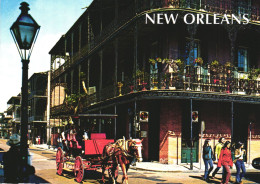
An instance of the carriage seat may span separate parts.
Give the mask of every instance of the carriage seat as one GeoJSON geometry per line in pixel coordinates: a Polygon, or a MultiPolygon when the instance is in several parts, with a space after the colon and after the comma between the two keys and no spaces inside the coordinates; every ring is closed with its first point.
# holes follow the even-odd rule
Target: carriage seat
{"type": "Polygon", "coordinates": [[[72,148],[73,147],[72,142],[70,136],[70,134],[67,134],[67,140],[69,143],[69,147],[72,148]]]}
{"type": "Polygon", "coordinates": [[[82,148],[81,144],[80,146],[77,140],[75,143],[77,149],[82,149],[82,148]]]}
{"type": "Polygon", "coordinates": [[[70,137],[72,138],[71,141],[72,142],[74,143],[71,145],[74,145],[74,148],[78,149],[82,149],[82,148],[81,144],[80,146],[77,140],[76,139],[75,134],[74,134],[70,137]]]}
{"type": "Polygon", "coordinates": [[[95,140],[106,139],[106,133],[91,133],[91,137],[90,135],[91,140],[95,140]]]}

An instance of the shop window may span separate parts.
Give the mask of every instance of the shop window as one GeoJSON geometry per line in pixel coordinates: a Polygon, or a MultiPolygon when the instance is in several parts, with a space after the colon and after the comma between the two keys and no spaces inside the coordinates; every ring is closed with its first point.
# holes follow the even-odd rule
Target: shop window
{"type": "Polygon", "coordinates": [[[237,5],[238,15],[242,14],[246,14],[250,13],[248,9],[248,8],[251,3],[249,0],[239,0],[238,2],[237,0],[237,5]]]}
{"type": "Polygon", "coordinates": [[[186,63],[187,65],[191,65],[194,61],[196,58],[200,57],[200,47],[199,40],[194,40],[194,44],[192,49],[191,46],[192,42],[191,39],[187,39],[185,50],[186,59],[186,63]]]}
{"type": "Polygon", "coordinates": [[[248,53],[246,48],[239,48],[238,51],[238,70],[240,71],[247,72],[248,70],[248,53]]]}

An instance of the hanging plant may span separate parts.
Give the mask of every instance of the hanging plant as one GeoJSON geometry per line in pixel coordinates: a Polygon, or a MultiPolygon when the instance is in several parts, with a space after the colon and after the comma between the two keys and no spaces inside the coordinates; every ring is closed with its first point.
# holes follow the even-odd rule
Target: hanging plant
{"type": "Polygon", "coordinates": [[[219,63],[217,60],[215,60],[211,62],[210,67],[210,71],[212,74],[216,74],[218,72],[218,68],[220,64],[219,63]]]}
{"type": "Polygon", "coordinates": [[[77,114],[83,107],[83,102],[86,96],[87,95],[83,93],[81,94],[73,94],[66,96],[66,98],[64,100],[65,106],[66,106],[68,110],[72,110],[74,114],[77,114]]]}
{"type": "Polygon", "coordinates": [[[225,68],[233,68],[235,66],[230,62],[228,61],[224,64],[225,68]]]}
{"type": "Polygon", "coordinates": [[[217,67],[215,66],[219,66],[219,62],[216,60],[215,60],[211,62],[210,66],[217,67]]]}
{"type": "Polygon", "coordinates": [[[139,69],[136,71],[136,76],[139,77],[143,77],[144,73],[144,72],[139,69]]]}
{"type": "Polygon", "coordinates": [[[248,78],[254,80],[255,80],[260,77],[260,70],[258,67],[257,69],[253,68],[252,68],[249,73],[248,78]]]}
{"type": "Polygon", "coordinates": [[[150,64],[155,65],[155,63],[162,63],[163,64],[169,61],[169,59],[165,58],[163,59],[159,57],[158,57],[154,59],[150,58],[149,61],[150,64]]]}
{"type": "Polygon", "coordinates": [[[200,66],[203,64],[203,59],[200,57],[199,57],[194,60],[194,64],[196,64],[200,66]]]}

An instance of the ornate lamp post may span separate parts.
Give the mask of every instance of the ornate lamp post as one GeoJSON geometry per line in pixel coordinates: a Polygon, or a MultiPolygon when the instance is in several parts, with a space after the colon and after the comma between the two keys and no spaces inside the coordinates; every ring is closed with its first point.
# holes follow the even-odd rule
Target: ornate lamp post
{"type": "Polygon", "coordinates": [[[30,10],[28,3],[22,1],[20,9],[21,13],[17,19],[13,24],[10,29],[12,35],[16,45],[21,58],[22,64],[22,83],[21,116],[21,151],[23,167],[27,164],[28,160],[28,148],[27,144],[28,124],[28,69],[29,61],[33,47],[37,37],[40,27],[37,23],[28,12],[30,10]]]}

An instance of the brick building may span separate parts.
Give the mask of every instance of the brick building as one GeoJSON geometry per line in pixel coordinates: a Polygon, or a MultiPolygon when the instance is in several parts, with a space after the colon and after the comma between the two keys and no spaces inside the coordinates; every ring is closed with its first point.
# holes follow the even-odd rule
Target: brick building
{"type": "Polygon", "coordinates": [[[258,47],[260,42],[259,31],[259,2],[255,0],[247,1],[243,0],[205,1],[192,0],[188,1],[152,0],[137,1],[131,0],[122,1],[114,0],[94,0],[82,15],[60,39],[49,52],[51,56],[51,78],[52,94],[51,115],[53,121],[58,120],[64,122],[68,117],[83,114],[117,114],[118,117],[107,124],[101,121],[95,122],[95,131],[107,132],[109,138],[143,138],[144,151],[143,156],[145,160],[154,160],[163,163],[189,163],[191,152],[193,162],[199,162],[201,155],[201,140],[211,138],[214,145],[221,136],[234,142],[240,140],[245,142],[247,150],[247,161],[259,156],[259,151],[260,127],[258,110],[260,106],[260,80],[259,76],[260,58],[258,47]],[[225,17],[232,23],[232,16],[246,15],[249,20],[235,20],[233,24],[202,24],[188,24],[184,22],[186,14],[202,14],[212,22],[215,16],[221,20],[225,17]],[[147,16],[171,16],[171,14],[179,16],[177,23],[167,24],[166,19],[147,22],[147,16]],[[141,115],[148,115],[148,119],[142,119],[141,115]],[[57,104],[54,99],[60,99],[57,104]]]}

